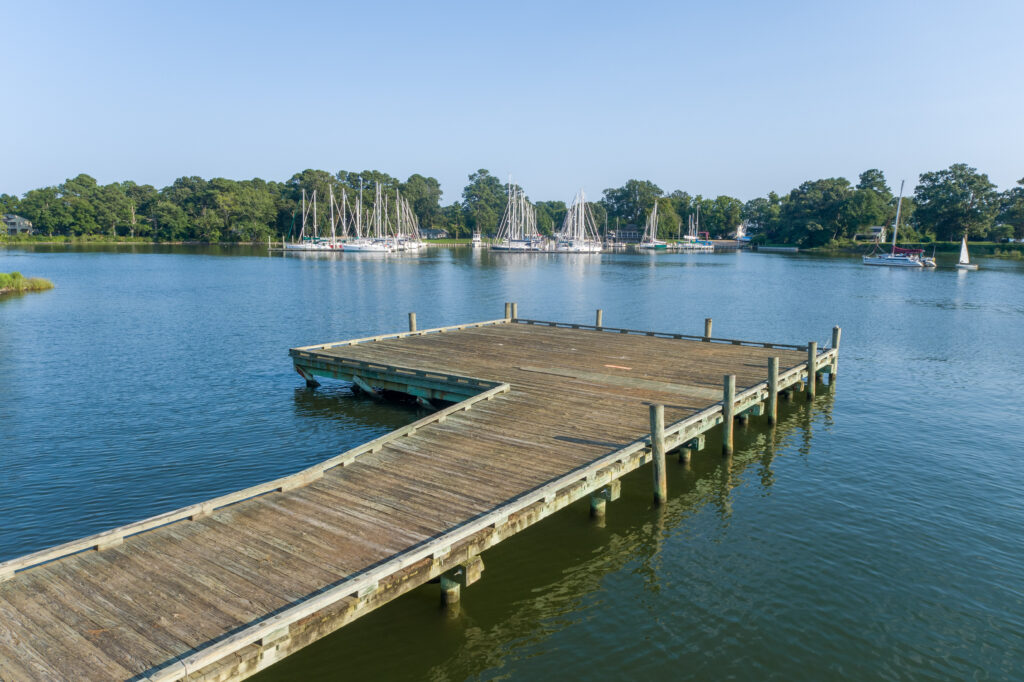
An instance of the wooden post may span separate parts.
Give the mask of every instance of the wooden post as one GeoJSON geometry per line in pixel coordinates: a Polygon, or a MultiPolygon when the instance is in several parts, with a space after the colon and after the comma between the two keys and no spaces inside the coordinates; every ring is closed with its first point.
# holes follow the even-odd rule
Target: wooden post
{"type": "Polygon", "coordinates": [[[516,302],[512,302],[511,305],[511,318],[514,319],[518,319],[518,315],[517,304],[516,302]]]}
{"type": "Polygon", "coordinates": [[[415,312],[411,312],[408,314],[409,320],[409,331],[413,332],[417,331],[416,314],[415,312]]]}
{"type": "Polygon", "coordinates": [[[513,305],[509,302],[505,302],[505,314],[504,316],[506,320],[510,320],[512,316],[511,309],[511,305],[513,305]]]}
{"type": "Polygon", "coordinates": [[[443,605],[452,605],[458,603],[460,599],[460,583],[453,578],[445,574],[440,577],[441,595],[441,600],[443,605]]]}
{"type": "Polygon", "coordinates": [[[590,496],[590,515],[594,518],[604,518],[606,514],[606,505],[607,501],[605,497],[599,494],[595,494],[590,496]]]}
{"type": "Polygon", "coordinates": [[[779,357],[769,358],[768,369],[769,373],[768,380],[768,418],[769,424],[775,424],[777,420],[778,390],[778,381],[779,357]]]}
{"type": "MultiPolygon", "coordinates": [[[[834,326],[832,332],[832,348],[838,350],[840,345],[841,329],[839,326],[834,326]]],[[[829,384],[834,383],[837,373],[838,357],[838,353],[836,353],[833,359],[832,365],[829,378],[829,384]]]]}
{"type": "Polygon", "coordinates": [[[811,340],[808,344],[808,351],[807,370],[808,374],[807,381],[807,399],[812,400],[815,396],[816,374],[817,342],[811,340]]]}
{"type": "Polygon", "coordinates": [[[704,341],[709,341],[712,335],[712,318],[705,318],[704,325],[704,341]]]}
{"type": "Polygon", "coordinates": [[[595,325],[598,329],[602,327],[603,317],[603,313],[602,309],[596,309],[596,320],[595,325]]]}
{"type": "Polygon", "coordinates": [[[724,375],[723,382],[723,404],[722,408],[723,420],[723,433],[722,438],[724,455],[731,455],[733,451],[733,439],[735,396],[735,387],[736,379],[735,375],[724,375]]]}
{"type": "Polygon", "coordinates": [[[650,406],[650,416],[652,459],[654,479],[654,501],[659,504],[667,502],[667,481],[665,461],[664,405],[659,404],[650,406]]]}

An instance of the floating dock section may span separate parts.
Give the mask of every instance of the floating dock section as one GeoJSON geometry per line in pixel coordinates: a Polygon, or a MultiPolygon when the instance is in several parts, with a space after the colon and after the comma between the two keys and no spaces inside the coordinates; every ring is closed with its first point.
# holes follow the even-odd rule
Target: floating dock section
{"type": "Polygon", "coordinates": [[[836,375],[840,329],[833,329],[831,348],[712,337],[709,319],[701,336],[605,327],[599,310],[594,326],[520,319],[513,303],[499,320],[417,331],[414,314],[406,332],[291,349],[291,360],[310,387],[326,378],[352,382],[370,397],[383,399],[396,392],[414,397],[434,412],[409,425],[293,475],[0,564],[0,679],[238,680],[247,677],[415,587],[439,578],[442,601],[457,602],[462,588],[481,578],[486,549],[580,499],[589,498],[591,513],[601,516],[619,495],[619,478],[652,461],[654,500],[665,499],[665,453],[676,449],[684,459],[704,446],[704,434],[720,426],[724,453],[731,453],[733,422],[762,414],[774,420],[779,396],[803,390],[810,399],[822,374],[836,375]]]}

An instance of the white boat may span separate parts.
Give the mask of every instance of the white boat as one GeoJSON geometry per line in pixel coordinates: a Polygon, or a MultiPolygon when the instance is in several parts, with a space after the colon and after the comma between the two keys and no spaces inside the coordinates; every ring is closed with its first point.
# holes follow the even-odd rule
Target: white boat
{"type": "Polygon", "coordinates": [[[374,209],[370,221],[373,234],[364,234],[362,227],[362,184],[360,188],[360,193],[356,215],[355,230],[356,238],[345,243],[345,251],[362,252],[389,253],[393,251],[393,245],[384,238],[383,219],[381,189],[377,182],[374,209]]]}
{"type": "Polygon", "coordinates": [[[668,246],[667,242],[657,239],[658,223],[657,218],[658,204],[657,199],[647,219],[644,234],[641,241],[637,246],[638,249],[651,250],[666,250],[668,246]]]}
{"type": "Polygon", "coordinates": [[[962,240],[959,260],[956,266],[958,269],[969,270],[978,270],[978,264],[971,264],[969,260],[969,256],[966,239],[965,235],[962,240]]]}
{"type": "Polygon", "coordinates": [[[871,253],[862,257],[863,264],[872,265],[898,267],[913,267],[918,268],[925,267],[920,257],[924,250],[918,249],[903,249],[896,246],[896,242],[901,208],[904,183],[902,181],[893,232],[892,249],[890,253],[871,253]]]}
{"type": "Polygon", "coordinates": [[[692,214],[688,215],[688,221],[687,234],[683,236],[681,241],[677,242],[674,246],[675,249],[687,252],[714,252],[714,243],[709,240],[703,240],[699,238],[699,203],[697,207],[696,215],[692,214]]]}
{"type": "Polygon", "coordinates": [[[311,204],[307,205],[305,189],[302,193],[302,223],[298,241],[286,242],[284,246],[285,251],[339,252],[343,250],[342,243],[336,239],[334,234],[333,201],[333,193],[331,204],[332,237],[328,238],[319,236],[318,229],[316,203],[316,190],[312,191],[311,204]],[[311,235],[307,230],[309,213],[312,213],[311,235]]]}
{"type": "Polygon", "coordinates": [[[410,252],[418,251],[426,247],[419,233],[418,220],[407,200],[396,189],[395,220],[393,232],[396,250],[410,252]]]}
{"type": "Polygon", "coordinates": [[[471,245],[474,249],[478,248],[482,248],[483,244],[481,234],[479,230],[475,230],[472,235],[471,245]]]}
{"type": "Polygon", "coordinates": [[[564,219],[562,228],[557,237],[555,252],[562,253],[600,253],[603,249],[603,245],[598,235],[595,223],[582,188],[577,194],[564,219]]]}
{"type": "MultiPolygon", "coordinates": [[[[539,234],[536,225],[536,215],[535,210],[526,197],[525,193],[521,188],[514,186],[510,180],[508,184],[508,195],[506,207],[501,220],[495,240],[490,246],[492,251],[513,252],[539,252],[547,250],[546,240],[539,234]]],[[[478,233],[474,233],[475,240],[478,233]]]]}

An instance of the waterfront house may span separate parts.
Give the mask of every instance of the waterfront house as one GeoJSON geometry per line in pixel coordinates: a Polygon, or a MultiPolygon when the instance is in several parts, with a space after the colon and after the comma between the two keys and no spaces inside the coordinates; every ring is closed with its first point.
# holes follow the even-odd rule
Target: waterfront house
{"type": "Polygon", "coordinates": [[[446,230],[433,228],[424,228],[420,230],[421,236],[426,239],[447,239],[451,237],[446,230]]]}
{"type": "Polygon", "coordinates": [[[3,214],[2,218],[7,235],[14,235],[23,234],[30,235],[34,232],[32,222],[21,216],[13,214],[3,214]]]}

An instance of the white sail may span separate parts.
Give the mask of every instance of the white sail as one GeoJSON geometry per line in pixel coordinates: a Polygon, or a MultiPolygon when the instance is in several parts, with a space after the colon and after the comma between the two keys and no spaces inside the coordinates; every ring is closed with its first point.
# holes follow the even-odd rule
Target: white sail
{"type": "Polygon", "coordinates": [[[967,245],[966,238],[965,236],[962,240],[961,250],[960,251],[959,264],[966,265],[970,263],[969,259],[969,255],[967,245]]]}

